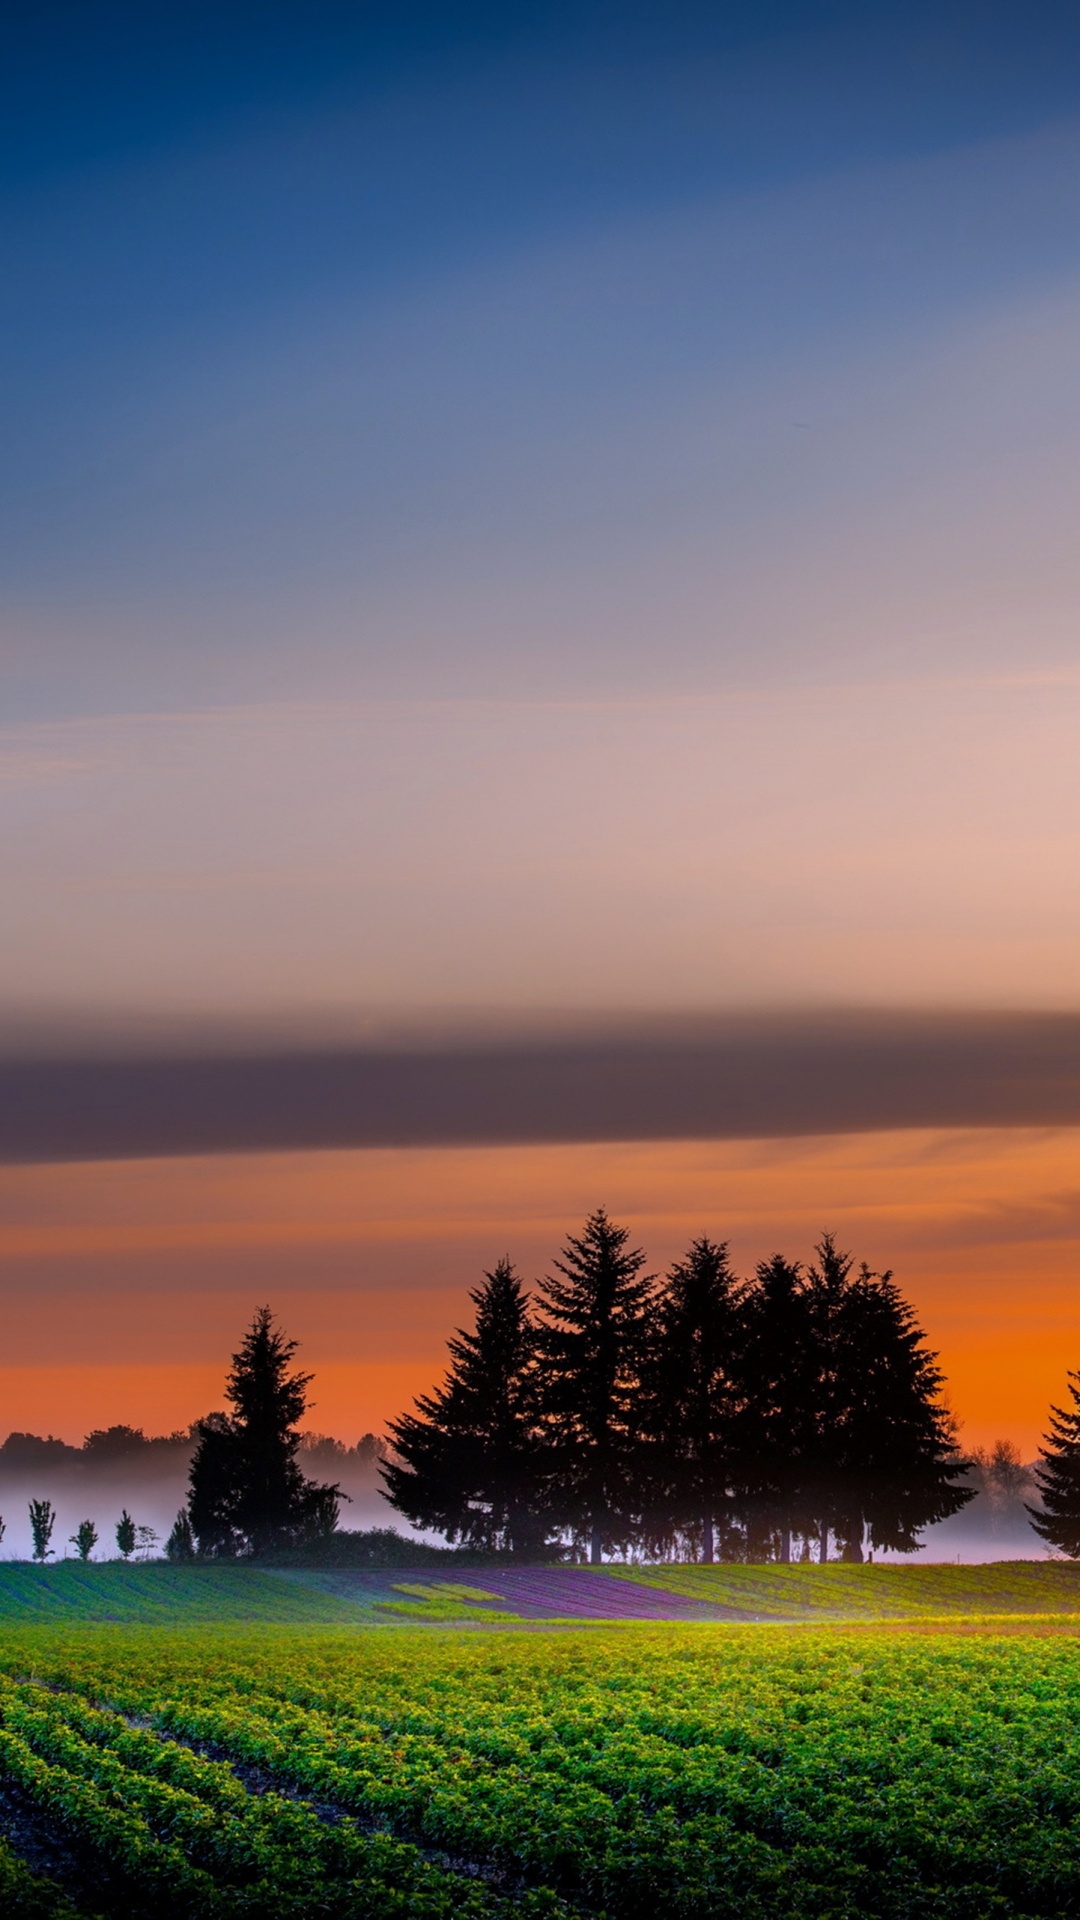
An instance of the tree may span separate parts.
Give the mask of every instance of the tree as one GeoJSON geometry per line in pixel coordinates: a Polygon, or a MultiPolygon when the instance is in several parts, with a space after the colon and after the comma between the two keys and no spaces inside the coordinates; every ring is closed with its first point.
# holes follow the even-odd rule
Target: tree
{"type": "Polygon", "coordinates": [[[717,1519],[726,1531],[732,1518],[732,1487],[735,1476],[743,1334],[742,1291],[728,1263],[727,1246],[702,1237],[694,1242],[683,1260],[674,1263],[658,1296],[645,1369],[643,1415],[650,1442],[651,1530],[654,1541],[669,1546],[677,1536],[696,1538],[702,1561],[713,1562],[717,1519]]]}
{"type": "Polygon", "coordinates": [[[961,1510],[974,1492],[955,1483],[967,1469],[955,1444],[952,1422],[940,1399],[943,1377],[910,1305],[904,1300],[890,1273],[875,1274],[864,1264],[853,1274],[851,1256],[839,1253],[830,1235],[818,1247],[819,1266],[810,1273],[810,1298],[818,1366],[817,1442],[810,1491],[821,1538],[834,1524],[846,1560],[862,1561],[864,1544],[899,1552],[918,1551],[918,1531],[961,1510]]]}
{"type": "Polygon", "coordinates": [[[70,1538],[70,1544],[75,1546],[80,1560],[85,1563],[89,1560],[99,1537],[92,1520],[86,1519],[79,1523],[75,1533],[70,1538]]]}
{"type": "Polygon", "coordinates": [[[265,1553],[335,1529],[342,1495],[338,1485],[318,1485],[304,1477],[295,1459],[300,1440],[298,1423],[307,1409],[311,1375],[289,1370],[297,1345],[276,1327],[269,1307],[258,1308],[233,1363],[225,1388],[232,1415],[217,1414],[197,1423],[197,1444],[190,1470],[189,1518],[201,1555],[222,1556],[265,1553]]]}
{"type": "Polygon", "coordinates": [[[116,1526],[115,1535],[118,1548],[123,1559],[127,1560],[135,1549],[137,1537],[135,1522],[125,1508],[122,1512],[121,1517],[116,1526]]]}
{"type": "Polygon", "coordinates": [[[50,1543],[55,1524],[56,1514],[50,1501],[32,1499],[29,1503],[29,1514],[33,1545],[33,1558],[42,1564],[51,1552],[50,1543]]]}
{"type": "Polygon", "coordinates": [[[165,1549],[166,1557],[172,1562],[187,1562],[195,1559],[196,1547],[190,1519],[187,1509],[183,1507],[178,1513],[172,1529],[166,1541],[165,1549]]]}
{"type": "Polygon", "coordinates": [[[737,1500],[747,1528],[747,1549],[751,1558],[771,1557],[774,1550],[783,1563],[790,1562],[793,1533],[805,1531],[809,1522],[807,1494],[816,1463],[818,1370],[808,1288],[801,1267],[777,1254],[757,1266],[754,1282],[744,1301],[745,1328],[743,1352],[741,1408],[737,1428],[737,1446],[742,1465],[737,1500]]]}
{"type": "Polygon", "coordinates": [[[1072,1404],[1071,1408],[1052,1406],[1049,1430],[1040,1449],[1035,1475],[1043,1505],[1042,1510],[1027,1507],[1032,1525],[1037,1533],[1053,1547],[1071,1559],[1080,1559],[1080,1373],[1068,1372],[1067,1387],[1072,1404]]]}
{"type": "Polygon", "coordinates": [[[440,1389],[416,1401],[416,1410],[389,1426],[396,1455],[380,1469],[392,1504],[411,1521],[479,1550],[539,1551],[544,1546],[549,1528],[539,1504],[536,1434],[535,1330],[530,1319],[525,1291],[509,1260],[503,1259],[469,1295],[476,1311],[474,1331],[459,1330],[448,1344],[452,1364],[440,1389]]]}
{"type": "Polygon", "coordinates": [[[643,1454],[640,1427],[640,1383],[646,1345],[648,1311],[654,1295],[653,1277],[639,1277],[646,1258],[640,1250],[628,1250],[629,1230],[616,1226],[601,1208],[588,1219],[580,1237],[570,1236],[554,1271],[538,1289],[544,1318],[538,1330],[543,1421],[550,1462],[550,1484],[560,1513],[578,1538],[587,1541],[591,1564],[600,1564],[603,1549],[626,1544],[639,1522],[642,1503],[643,1454]]]}

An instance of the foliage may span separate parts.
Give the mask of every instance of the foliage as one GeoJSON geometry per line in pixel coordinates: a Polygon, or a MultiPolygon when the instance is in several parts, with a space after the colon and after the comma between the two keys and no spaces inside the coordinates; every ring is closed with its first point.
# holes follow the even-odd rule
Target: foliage
{"type": "Polygon", "coordinates": [[[381,1469],[392,1502],[413,1524],[440,1532],[449,1540],[480,1550],[542,1551],[550,1528],[541,1509],[537,1482],[535,1332],[529,1318],[524,1289],[509,1261],[503,1260],[469,1296],[476,1308],[475,1332],[460,1331],[448,1342],[451,1364],[443,1386],[390,1426],[395,1455],[381,1469]]]}
{"type": "Polygon", "coordinates": [[[77,1920],[76,1910],[59,1887],[47,1879],[31,1871],[4,1840],[0,1840],[0,1908],[5,1920],[77,1920]]]}
{"type": "Polygon", "coordinates": [[[391,1501],[413,1521],[480,1548],[538,1549],[550,1539],[599,1562],[605,1551],[789,1562],[798,1542],[804,1559],[828,1560],[834,1538],[845,1560],[861,1562],[866,1548],[916,1552],[921,1528],[957,1513],[972,1499],[941,1392],[944,1378],[892,1276],[860,1268],[825,1235],[809,1272],[778,1254],[760,1264],[750,1284],[738,1282],[724,1247],[700,1237],[660,1283],[641,1275],[645,1257],[601,1209],[568,1242],[552,1276],[540,1284],[532,1311],[507,1261],[473,1295],[477,1328],[450,1341],[452,1366],[442,1389],[393,1424],[397,1455],[383,1470],[391,1501]]]}
{"type": "Polygon", "coordinates": [[[1052,1407],[1049,1432],[1044,1441],[1035,1475],[1043,1505],[1042,1510],[1028,1509],[1034,1530],[1051,1545],[1071,1558],[1080,1558],[1080,1373],[1068,1373],[1067,1384],[1072,1405],[1068,1408],[1052,1407]]]}
{"type": "Polygon", "coordinates": [[[702,1237],[693,1243],[684,1259],[674,1263],[658,1301],[642,1373],[642,1425],[650,1445],[648,1515],[644,1531],[647,1546],[656,1551],[692,1540],[706,1563],[713,1560],[717,1521],[724,1537],[735,1518],[731,1484],[738,1440],[739,1376],[744,1334],[742,1292],[728,1263],[727,1247],[702,1237]]]}
{"type": "Polygon", "coordinates": [[[70,1538],[70,1544],[75,1545],[80,1561],[88,1562],[99,1537],[92,1520],[84,1519],[78,1526],[75,1533],[70,1538]]]}
{"type": "Polygon", "coordinates": [[[295,1459],[300,1443],[298,1424],[307,1409],[310,1375],[289,1370],[297,1345],[275,1326],[269,1307],[259,1308],[233,1361],[225,1392],[233,1413],[212,1415],[197,1424],[198,1441],[190,1471],[189,1519],[201,1555],[224,1557],[269,1551],[307,1537],[320,1538],[336,1528],[341,1493],[336,1485],[319,1485],[305,1478],[295,1459]]]}
{"type": "Polygon", "coordinates": [[[629,1230],[614,1225],[602,1208],[589,1217],[580,1236],[570,1236],[554,1271],[538,1288],[543,1319],[538,1330],[546,1469],[552,1506],[577,1539],[587,1543],[590,1561],[598,1564],[604,1551],[626,1546],[638,1530],[643,1499],[644,1460],[640,1428],[640,1383],[647,1345],[647,1314],[655,1292],[652,1277],[640,1278],[645,1254],[628,1246],[629,1230]]]}
{"type": "Polygon", "coordinates": [[[196,1557],[196,1544],[187,1508],[182,1508],[178,1512],[172,1528],[166,1541],[165,1550],[167,1559],[172,1562],[190,1562],[196,1557]]]}
{"type": "Polygon", "coordinates": [[[117,1547],[124,1560],[129,1559],[137,1544],[137,1531],[135,1522],[125,1507],[115,1529],[117,1547]]]}
{"type": "MultiPolygon", "coordinates": [[[[110,1912],[192,1915],[463,1916],[617,1915],[626,1920],[906,1920],[1064,1920],[1080,1907],[1080,1648],[1074,1636],[990,1638],[874,1630],[646,1628],[510,1635],[388,1629],[374,1635],[3,1631],[0,1644],[0,1765],[25,1798],[59,1825],[105,1891],[110,1912]],[[245,1788],[227,1760],[270,1791],[245,1788]]],[[[814,1575],[855,1581],[873,1569],[835,1567],[814,1575]]]]}
{"type": "Polygon", "coordinates": [[[55,1510],[48,1499],[32,1499],[29,1503],[29,1515],[33,1545],[33,1558],[43,1564],[52,1551],[50,1543],[56,1520],[55,1510]]]}

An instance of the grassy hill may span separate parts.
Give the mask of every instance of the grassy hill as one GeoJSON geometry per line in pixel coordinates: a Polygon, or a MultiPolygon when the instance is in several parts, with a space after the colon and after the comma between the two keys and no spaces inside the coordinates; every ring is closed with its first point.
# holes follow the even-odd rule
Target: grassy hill
{"type": "Polygon", "coordinates": [[[37,1623],[96,1622],[173,1625],[211,1623],[355,1624],[362,1615],[355,1603],[301,1583],[288,1576],[244,1566],[212,1565],[188,1567],[165,1563],[84,1565],[74,1561],[43,1567],[16,1563],[0,1564],[0,1621],[37,1623]]]}
{"type": "Polygon", "coordinates": [[[975,1566],[695,1566],[477,1570],[469,1585],[434,1570],[397,1569],[362,1572],[265,1568],[233,1564],[104,1563],[85,1565],[71,1561],[45,1567],[0,1562],[0,1623],[113,1623],[183,1627],[204,1624],[361,1625],[404,1620],[495,1625],[498,1621],[676,1619],[742,1622],[875,1622],[1049,1616],[1080,1621],[1080,1565],[1056,1562],[1006,1562],[975,1566]]]}

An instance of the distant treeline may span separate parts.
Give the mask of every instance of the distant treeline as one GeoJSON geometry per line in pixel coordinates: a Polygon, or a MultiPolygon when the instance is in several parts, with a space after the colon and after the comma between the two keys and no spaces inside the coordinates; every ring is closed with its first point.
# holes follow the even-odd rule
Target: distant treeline
{"type": "MultiPolygon", "coordinates": [[[[199,1442],[199,1422],[163,1435],[148,1435],[142,1430],[122,1423],[90,1432],[78,1447],[51,1435],[41,1436],[15,1429],[0,1446],[0,1474],[20,1474],[55,1467],[102,1469],[117,1464],[126,1466],[189,1460],[199,1442]]],[[[352,1447],[329,1435],[305,1432],[298,1436],[298,1450],[315,1470],[324,1472],[350,1464],[375,1465],[386,1452],[385,1442],[368,1432],[352,1447]]]]}

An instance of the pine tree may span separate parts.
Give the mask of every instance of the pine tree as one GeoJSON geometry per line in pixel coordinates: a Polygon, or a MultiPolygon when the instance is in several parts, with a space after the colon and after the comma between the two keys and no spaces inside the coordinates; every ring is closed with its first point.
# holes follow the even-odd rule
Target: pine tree
{"type": "Polygon", "coordinates": [[[805,1532],[808,1522],[807,1497],[816,1462],[818,1369],[808,1287],[801,1266],[777,1255],[759,1264],[744,1303],[745,1325],[742,1379],[742,1406],[736,1433],[741,1470],[737,1501],[745,1519],[749,1557],[769,1557],[775,1551],[782,1562],[790,1562],[793,1533],[805,1532]]]}
{"type": "Polygon", "coordinates": [[[233,1413],[213,1415],[197,1424],[198,1441],[190,1470],[189,1516],[201,1555],[221,1556],[272,1551],[316,1533],[330,1533],[336,1526],[340,1489],[307,1481],[294,1459],[300,1439],[297,1425],[307,1408],[311,1375],[289,1371],[297,1345],[276,1327],[269,1307],[259,1308],[234,1360],[225,1388],[233,1413]]]}
{"type": "Polygon", "coordinates": [[[874,1274],[864,1263],[852,1277],[850,1259],[824,1240],[821,1247],[842,1270],[827,1328],[818,1323],[819,1352],[825,1350],[829,1395],[824,1404],[827,1446],[819,1449],[819,1467],[824,1459],[829,1479],[827,1494],[845,1560],[861,1561],[864,1544],[899,1552],[918,1551],[918,1531],[959,1511],[975,1495],[957,1483],[967,1468],[956,1446],[950,1415],[939,1399],[944,1379],[913,1312],[889,1273],[874,1274]]]}
{"type": "Polygon", "coordinates": [[[536,1444],[535,1336],[523,1287],[509,1260],[503,1259],[469,1295],[477,1313],[472,1333],[460,1329],[448,1344],[452,1363],[442,1386],[432,1395],[418,1399],[415,1413],[405,1415],[389,1428],[396,1457],[381,1468],[391,1503],[412,1522],[479,1550],[540,1551],[549,1531],[539,1505],[536,1444]]]}
{"type": "Polygon", "coordinates": [[[1080,1373],[1067,1373],[1067,1386],[1072,1405],[1068,1410],[1052,1405],[1049,1431],[1040,1450],[1035,1476],[1043,1504],[1042,1510],[1027,1509],[1036,1532],[1053,1547],[1072,1559],[1080,1559],[1080,1373]]]}
{"type": "Polygon", "coordinates": [[[702,1561],[713,1562],[717,1520],[726,1532],[732,1516],[732,1487],[739,1474],[736,1458],[742,1337],[741,1290],[728,1264],[727,1246],[702,1237],[693,1243],[684,1259],[673,1264],[656,1302],[645,1377],[644,1418],[650,1441],[651,1538],[654,1545],[670,1547],[678,1537],[696,1536],[702,1561]]]}
{"type": "Polygon", "coordinates": [[[646,1258],[640,1250],[628,1250],[629,1230],[615,1226],[601,1208],[589,1218],[580,1237],[570,1237],[554,1272],[538,1289],[545,1318],[538,1331],[544,1420],[554,1506],[576,1537],[587,1542],[591,1564],[600,1564],[604,1547],[625,1545],[641,1522],[644,1462],[641,1429],[640,1386],[647,1339],[647,1315],[655,1293],[653,1277],[639,1277],[646,1258]]]}
{"type": "Polygon", "coordinates": [[[118,1548],[124,1560],[129,1559],[136,1546],[136,1528],[133,1517],[123,1508],[121,1517],[116,1527],[116,1539],[118,1548]]]}
{"type": "Polygon", "coordinates": [[[165,1549],[166,1557],[172,1562],[185,1562],[193,1560],[196,1554],[196,1545],[187,1508],[181,1508],[177,1515],[172,1529],[166,1541],[165,1549]]]}

